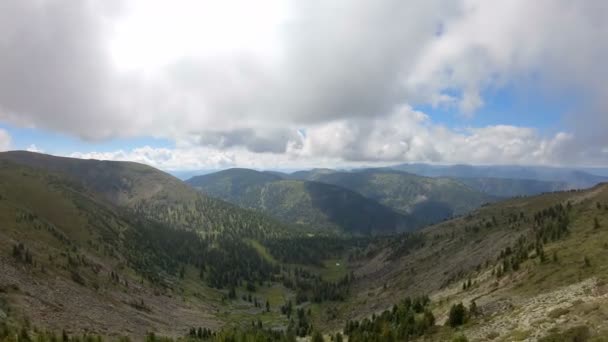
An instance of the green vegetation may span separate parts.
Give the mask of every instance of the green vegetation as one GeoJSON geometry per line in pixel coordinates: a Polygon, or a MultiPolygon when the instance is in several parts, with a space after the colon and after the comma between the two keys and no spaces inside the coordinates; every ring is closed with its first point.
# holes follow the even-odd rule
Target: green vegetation
{"type": "Polygon", "coordinates": [[[470,214],[413,232],[390,236],[347,236],[289,227],[262,214],[204,196],[161,172],[137,164],[79,161],[38,157],[43,161],[17,163],[27,155],[0,156],[0,271],[0,340],[116,340],[125,331],[133,340],[171,340],[163,334],[187,341],[292,341],[298,337],[356,341],[492,339],[498,341],[523,339],[570,340],[597,340],[606,331],[608,266],[605,262],[608,249],[608,185],[602,185],[586,191],[551,193],[536,197],[514,199],[484,206],[470,214]],[[98,175],[95,166],[109,174],[98,175]]]}
{"type": "Polygon", "coordinates": [[[350,190],[333,185],[299,180],[286,180],[274,174],[245,169],[230,169],[211,174],[192,178],[186,182],[206,194],[225,200],[242,207],[253,209],[266,213],[286,223],[311,226],[318,229],[368,235],[373,234],[392,233],[399,230],[405,230],[413,227],[412,222],[408,217],[350,190]]]}
{"type": "Polygon", "coordinates": [[[335,185],[352,190],[410,217],[414,225],[420,227],[431,223],[435,223],[450,217],[466,213],[490,201],[494,201],[496,198],[473,189],[455,180],[444,178],[431,178],[419,176],[413,174],[385,169],[370,169],[352,172],[318,172],[312,171],[308,173],[302,172],[298,176],[308,180],[335,185]]]}
{"type": "Polygon", "coordinates": [[[473,178],[466,178],[457,178],[456,180],[478,191],[494,196],[508,198],[506,197],[529,196],[551,192],[568,190],[572,187],[566,182],[557,182],[543,181],[528,179],[488,178],[490,177],[483,178],[479,177],[473,178]]]}
{"type": "Polygon", "coordinates": [[[432,332],[435,325],[435,318],[433,314],[429,309],[430,301],[428,297],[419,297],[414,299],[408,298],[403,300],[391,310],[387,310],[378,316],[374,315],[369,319],[365,319],[361,321],[351,321],[347,322],[344,332],[349,337],[349,341],[407,341],[432,332]]]}

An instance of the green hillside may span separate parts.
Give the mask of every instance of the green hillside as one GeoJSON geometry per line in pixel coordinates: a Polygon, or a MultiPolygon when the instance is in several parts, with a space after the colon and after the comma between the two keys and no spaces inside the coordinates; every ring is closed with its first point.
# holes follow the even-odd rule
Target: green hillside
{"type": "Polygon", "coordinates": [[[245,169],[231,169],[207,175],[195,177],[186,182],[207,195],[228,201],[245,208],[249,208],[261,211],[273,216],[284,222],[300,224],[323,229],[327,229],[351,233],[366,234],[388,233],[405,230],[414,227],[414,223],[407,217],[361,195],[352,191],[332,185],[306,181],[284,179],[274,174],[266,173],[245,169]]]}
{"type": "Polygon", "coordinates": [[[435,223],[455,215],[461,215],[481,206],[482,204],[496,200],[496,198],[473,189],[455,180],[444,178],[429,178],[398,171],[374,169],[354,172],[320,172],[313,170],[308,173],[300,173],[299,176],[309,180],[336,185],[352,190],[404,214],[410,215],[415,221],[421,224],[435,223]]]}
{"type": "MultiPolygon", "coordinates": [[[[390,247],[376,251],[371,258],[364,258],[356,272],[357,280],[348,303],[341,304],[336,310],[352,321],[345,326],[355,340],[379,340],[391,334],[398,340],[409,327],[424,335],[423,340],[462,340],[463,336],[470,341],[508,341],[531,340],[554,341],[604,341],[608,334],[608,287],[608,265],[604,262],[608,256],[608,185],[604,184],[588,190],[553,193],[535,197],[515,199],[487,206],[464,217],[426,228],[416,235],[406,235],[394,240],[390,247]],[[395,298],[426,296],[412,325],[389,322],[397,304],[409,307],[395,298]],[[429,328],[420,320],[425,310],[431,310],[437,327],[429,328]],[[384,324],[392,328],[381,334],[372,327],[384,324]],[[369,325],[373,313],[373,324],[369,325]]],[[[343,328],[342,318],[334,326],[343,328]]]]}
{"type": "MultiPolygon", "coordinates": [[[[202,207],[210,223],[207,229],[189,229],[187,225],[169,222],[188,222],[175,213],[175,220],[160,220],[133,205],[116,202],[101,183],[98,188],[87,185],[88,177],[61,171],[65,166],[33,167],[0,158],[0,341],[49,340],[96,340],[100,336],[113,341],[125,335],[134,340],[158,340],[161,336],[190,341],[262,340],[291,341],[321,333],[327,341],[339,333],[350,341],[451,341],[455,339],[474,341],[601,341],[608,333],[608,264],[608,185],[603,184],[588,190],[550,193],[539,196],[511,199],[482,207],[460,217],[412,233],[371,237],[343,237],[291,230],[259,214],[212,199],[222,210],[214,212],[210,206],[202,207]],[[256,221],[259,229],[243,229],[256,221]]],[[[138,171],[132,171],[132,164],[113,163],[114,168],[106,168],[108,179],[129,179],[139,185],[138,171]]],[[[304,191],[291,188],[310,183],[275,179],[264,185],[289,183],[285,198],[304,191]]],[[[142,167],[154,175],[165,184],[172,182],[155,169],[142,167]]],[[[179,208],[183,194],[167,194],[179,208]]],[[[45,156],[51,162],[61,164],[64,159],[45,156]]],[[[144,203],[157,197],[149,196],[134,202],[144,203]]],[[[142,194],[136,185],[128,194],[142,194]]]]}
{"type": "Polygon", "coordinates": [[[491,195],[499,197],[505,197],[528,196],[536,195],[548,192],[561,191],[572,189],[566,182],[555,182],[534,180],[522,179],[490,178],[458,178],[457,181],[466,185],[478,191],[491,195]]]}
{"type": "MultiPolygon", "coordinates": [[[[0,341],[35,337],[40,341],[63,332],[71,337],[92,334],[113,338],[128,336],[140,341],[148,332],[175,337],[185,337],[192,328],[201,327],[218,334],[224,326],[227,335],[237,329],[250,327],[249,322],[254,319],[269,327],[289,329],[293,336],[311,334],[306,315],[290,323],[295,304],[344,300],[351,280],[346,270],[337,273],[327,267],[324,260],[341,260],[352,242],[333,237],[316,237],[309,233],[293,231],[259,214],[211,199],[218,207],[204,206],[205,214],[211,225],[204,230],[189,230],[186,225],[171,225],[172,220],[159,220],[136,207],[108,200],[108,191],[98,193],[75,173],[60,173],[62,161],[87,169],[74,160],[43,156],[54,163],[51,173],[43,166],[36,168],[0,158],[0,312],[0,341]],[[298,254],[291,254],[293,245],[298,254]]],[[[123,178],[133,177],[132,164],[113,163],[123,178]]],[[[145,166],[146,173],[161,173],[145,166]]],[[[179,198],[182,194],[167,194],[171,198],[179,198]]],[[[106,174],[109,179],[121,178],[116,175],[106,174]]],[[[174,222],[184,222],[183,218],[176,217],[174,222]]],[[[158,175],[160,180],[172,181],[158,175]]]]}
{"type": "Polygon", "coordinates": [[[225,202],[204,195],[196,191],[180,180],[166,173],[146,165],[129,162],[104,161],[57,157],[43,154],[20,151],[0,153],[0,161],[5,161],[51,172],[71,180],[97,195],[113,205],[128,209],[147,218],[164,223],[176,228],[216,234],[225,230],[245,236],[253,236],[273,234],[281,235],[287,233],[286,227],[271,219],[254,211],[241,210],[225,202]]]}

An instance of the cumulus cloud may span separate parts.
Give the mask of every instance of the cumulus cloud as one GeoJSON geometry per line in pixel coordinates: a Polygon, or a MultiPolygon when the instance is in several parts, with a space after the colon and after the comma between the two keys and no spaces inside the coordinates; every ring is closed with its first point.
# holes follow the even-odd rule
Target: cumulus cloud
{"type": "Polygon", "coordinates": [[[130,160],[144,163],[167,170],[190,169],[211,169],[233,167],[279,168],[308,167],[351,167],[363,164],[381,166],[405,161],[439,163],[510,164],[559,164],[568,159],[566,155],[572,135],[561,132],[546,138],[531,128],[501,125],[454,130],[432,122],[428,116],[407,106],[402,106],[384,118],[339,119],[298,132],[298,137],[288,141],[285,153],[255,152],[234,145],[221,150],[208,146],[184,145],[171,149],[146,147],[125,151],[98,153],[73,153],[71,157],[117,160],[130,160]]]}
{"type": "Polygon", "coordinates": [[[556,0],[490,2],[479,0],[440,1],[357,0],[269,2],[252,7],[247,1],[228,1],[226,5],[190,0],[172,2],[152,1],[38,0],[32,1],[6,0],[0,6],[0,120],[18,125],[58,131],[90,140],[140,136],[162,137],[175,141],[177,148],[169,150],[145,148],[106,155],[108,159],[133,159],[173,168],[177,163],[231,165],[245,160],[284,163],[306,158],[311,161],[372,162],[405,161],[462,162],[605,163],[608,139],[602,128],[608,127],[608,89],[603,84],[608,75],[607,4],[601,1],[575,2],[556,0]],[[577,96],[583,104],[566,114],[569,130],[547,135],[525,127],[502,126],[447,128],[410,108],[418,105],[451,106],[468,118],[484,105],[484,91],[509,85],[515,87],[532,82],[551,96],[577,96]]]}
{"type": "Polygon", "coordinates": [[[307,157],[327,155],[346,160],[364,162],[368,161],[385,162],[411,161],[436,163],[521,164],[533,164],[537,163],[558,164],[563,157],[561,147],[572,138],[568,134],[561,132],[554,136],[544,137],[532,128],[501,125],[455,130],[432,122],[428,116],[407,106],[402,106],[383,119],[369,120],[341,120],[308,131],[304,140],[302,149],[297,152],[307,157]]]}

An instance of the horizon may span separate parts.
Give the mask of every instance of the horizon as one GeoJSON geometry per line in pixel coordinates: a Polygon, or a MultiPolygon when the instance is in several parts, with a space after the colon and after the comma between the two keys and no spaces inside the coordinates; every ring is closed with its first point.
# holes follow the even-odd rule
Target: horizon
{"type": "Polygon", "coordinates": [[[396,167],[405,165],[410,166],[425,166],[435,168],[447,168],[459,166],[477,168],[511,168],[534,169],[550,169],[585,172],[597,176],[608,177],[608,167],[590,166],[571,166],[549,165],[519,164],[468,164],[464,163],[450,164],[439,164],[420,162],[415,162],[397,163],[375,166],[365,165],[350,167],[333,167],[303,166],[299,168],[269,168],[238,166],[231,166],[220,168],[198,169],[165,169],[145,162],[134,160],[106,159],[89,158],[70,155],[55,155],[46,153],[42,151],[18,150],[9,150],[0,152],[23,152],[34,153],[59,157],[86,160],[128,162],[133,162],[153,167],[172,175],[183,180],[187,179],[181,176],[191,174],[191,177],[208,174],[233,169],[239,169],[252,170],[262,172],[277,172],[289,174],[301,171],[325,170],[351,172],[356,170],[377,169],[392,169],[396,167]]]}

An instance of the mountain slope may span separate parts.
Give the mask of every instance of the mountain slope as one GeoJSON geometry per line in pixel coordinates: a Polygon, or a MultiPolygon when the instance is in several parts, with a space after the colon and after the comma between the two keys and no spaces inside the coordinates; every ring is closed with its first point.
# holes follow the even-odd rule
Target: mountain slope
{"type": "Polygon", "coordinates": [[[259,210],[269,214],[285,222],[292,222],[320,228],[333,229],[351,233],[367,234],[378,233],[389,233],[405,229],[414,225],[409,219],[378,203],[368,199],[352,191],[332,185],[298,180],[286,180],[275,174],[243,169],[231,169],[212,174],[192,178],[186,182],[199,190],[211,196],[217,197],[243,207],[259,210]]]}
{"type": "MultiPolygon", "coordinates": [[[[0,160],[0,295],[0,311],[27,318],[42,328],[72,332],[85,330],[98,331],[106,330],[108,334],[133,334],[142,336],[150,329],[170,334],[193,325],[219,326],[220,321],[208,314],[213,310],[209,302],[199,301],[188,306],[169,296],[171,289],[166,282],[175,279],[176,259],[168,254],[154,237],[157,231],[152,221],[140,220],[114,207],[101,197],[69,179],[58,175],[0,160]],[[5,304],[12,310],[6,310],[5,304]]],[[[184,241],[197,241],[191,235],[184,241]]],[[[186,243],[181,245],[184,250],[188,250],[186,243]]]]}
{"type": "Polygon", "coordinates": [[[22,151],[0,152],[0,161],[6,161],[38,169],[68,177],[112,204],[129,209],[147,218],[171,225],[171,227],[209,233],[217,233],[224,229],[245,236],[254,236],[286,233],[285,227],[277,222],[257,213],[240,209],[222,201],[205,196],[178,179],[166,173],[146,165],[130,162],[101,161],[59,157],[22,151]]]}
{"type": "MultiPolygon", "coordinates": [[[[19,165],[11,158],[0,155],[0,295],[0,340],[13,340],[17,334],[32,333],[39,340],[46,340],[41,335],[45,330],[75,334],[98,334],[115,340],[124,335],[140,341],[149,331],[176,338],[183,337],[194,327],[218,329],[225,325],[230,332],[236,327],[249,327],[252,319],[263,318],[265,326],[284,329],[290,324],[289,317],[281,313],[281,307],[297,296],[319,302],[343,298],[349,279],[344,277],[334,278],[341,284],[325,281],[321,276],[324,258],[341,257],[341,240],[334,238],[336,248],[315,246],[304,240],[317,241],[307,234],[293,232],[263,215],[239,208],[214,199],[207,200],[219,207],[202,206],[209,225],[203,229],[190,229],[188,224],[173,226],[170,222],[185,222],[174,209],[189,203],[179,201],[183,194],[172,194],[169,190],[173,180],[157,170],[141,166],[145,172],[140,174],[131,164],[111,163],[112,169],[102,163],[33,155],[33,163],[27,153],[10,153],[19,156],[19,165]],[[94,182],[90,174],[101,170],[88,168],[90,164],[104,169],[106,179],[121,179],[123,183],[163,187],[160,192],[173,199],[171,210],[175,218],[159,219],[138,208],[157,198],[153,194],[130,202],[116,201],[103,182],[94,182]],[[280,253],[295,244],[297,248],[298,271],[283,259],[295,260],[280,253]],[[51,162],[53,172],[49,172],[41,160],[51,162]],[[148,182],[151,173],[160,183],[148,182]],[[40,168],[23,165],[25,161],[40,168]],[[301,246],[297,241],[304,241],[308,245],[301,246]]],[[[129,199],[146,189],[122,187],[129,199]]],[[[206,197],[187,187],[195,199],[206,197]]]]}
{"type": "Polygon", "coordinates": [[[472,341],[494,340],[498,341],[535,340],[551,336],[551,341],[570,341],[579,339],[565,338],[570,334],[600,337],[608,335],[608,286],[608,266],[604,261],[608,255],[608,184],[602,184],[588,190],[552,193],[540,196],[514,199],[486,206],[466,216],[423,229],[415,235],[404,235],[393,241],[390,245],[370,254],[374,257],[361,260],[352,300],[336,310],[353,319],[369,317],[393,306],[397,296],[429,295],[433,305],[433,311],[438,323],[445,326],[430,335],[427,340],[451,340],[462,333],[472,341]],[[449,327],[448,319],[452,306],[462,303],[469,309],[474,301],[475,314],[467,314],[463,325],[456,330],[449,327]]]}
{"type": "Polygon", "coordinates": [[[497,178],[534,180],[566,183],[568,189],[579,188],[586,188],[591,187],[599,183],[608,181],[608,177],[591,174],[587,172],[569,168],[530,166],[484,166],[462,165],[441,165],[419,164],[403,164],[390,167],[393,169],[430,177],[476,178],[497,178]]]}
{"type": "Polygon", "coordinates": [[[412,216],[419,224],[425,224],[437,222],[455,215],[460,215],[496,199],[492,196],[477,191],[455,180],[444,178],[433,178],[423,177],[403,172],[378,169],[370,169],[352,172],[318,172],[314,170],[298,175],[309,180],[340,186],[354,191],[400,212],[412,216]]]}

